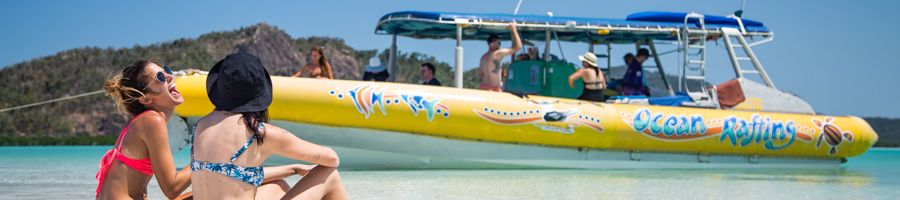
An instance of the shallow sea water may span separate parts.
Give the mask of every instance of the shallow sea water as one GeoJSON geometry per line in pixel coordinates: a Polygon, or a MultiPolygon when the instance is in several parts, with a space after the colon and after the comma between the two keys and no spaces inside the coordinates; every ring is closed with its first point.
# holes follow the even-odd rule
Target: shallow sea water
{"type": "MultiPolygon", "coordinates": [[[[821,170],[805,170],[801,169],[783,170],[744,169],[640,170],[408,170],[386,171],[343,171],[342,175],[351,199],[895,199],[900,198],[900,149],[875,148],[862,155],[851,159],[839,169],[821,170]]],[[[99,159],[110,146],[67,146],[63,147],[0,147],[0,199],[93,199],[97,183],[94,177],[99,159]]],[[[165,199],[154,179],[148,189],[150,199],[165,199]]],[[[185,166],[189,160],[186,150],[176,154],[176,166],[185,166]]],[[[300,177],[292,177],[287,181],[294,184],[300,177]]]]}

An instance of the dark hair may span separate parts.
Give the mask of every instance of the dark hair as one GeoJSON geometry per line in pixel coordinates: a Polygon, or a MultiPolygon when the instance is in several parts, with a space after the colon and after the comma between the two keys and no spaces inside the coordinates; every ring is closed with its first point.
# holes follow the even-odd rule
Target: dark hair
{"type": "Polygon", "coordinates": [[[645,48],[642,48],[637,51],[637,56],[648,56],[649,58],[650,53],[649,55],[649,50],[645,48]]]}
{"type": "Polygon", "coordinates": [[[486,40],[488,44],[489,44],[497,40],[500,40],[499,36],[496,34],[490,34],[487,40],[486,40]]]}
{"type": "Polygon", "coordinates": [[[258,145],[261,145],[265,136],[265,131],[259,129],[260,123],[268,123],[269,121],[268,113],[267,109],[262,111],[252,112],[241,112],[241,119],[245,125],[248,130],[252,133],[258,145]]]}
{"type": "Polygon", "coordinates": [[[138,101],[139,98],[144,96],[147,88],[148,83],[143,75],[144,69],[153,62],[149,60],[140,60],[125,68],[120,72],[116,73],[113,77],[107,79],[104,87],[106,95],[111,97],[114,101],[118,110],[131,115],[136,115],[148,110],[145,106],[138,101]]]}
{"type": "Polygon", "coordinates": [[[623,59],[627,59],[629,58],[634,59],[635,55],[634,57],[634,54],[630,53],[628,53],[624,55],[623,58],[623,59]]]}
{"type": "Polygon", "coordinates": [[[434,76],[436,73],[434,65],[428,62],[425,63],[420,66],[428,68],[432,73],[434,76]]]}
{"type": "Polygon", "coordinates": [[[324,48],[320,46],[315,46],[311,48],[310,53],[312,52],[316,52],[320,55],[320,59],[313,62],[318,62],[319,66],[320,66],[322,71],[328,79],[333,79],[333,75],[331,66],[324,54],[324,48]]]}

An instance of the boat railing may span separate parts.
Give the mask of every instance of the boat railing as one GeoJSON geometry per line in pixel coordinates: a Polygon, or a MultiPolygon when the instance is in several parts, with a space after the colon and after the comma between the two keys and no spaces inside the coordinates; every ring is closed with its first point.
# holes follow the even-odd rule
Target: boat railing
{"type": "Polygon", "coordinates": [[[738,78],[743,78],[748,74],[756,74],[763,80],[765,85],[773,89],[777,89],[754,53],[744,37],[739,31],[738,29],[732,28],[721,28],[723,35],[723,39],[736,76],[738,78]],[[743,62],[750,62],[754,67],[754,69],[744,69],[741,64],[743,62]],[[739,56],[736,49],[741,49],[744,54],[743,56],[739,56]],[[733,44],[737,41],[738,45],[733,44]],[[734,38],[735,42],[732,38],[734,38]]]}

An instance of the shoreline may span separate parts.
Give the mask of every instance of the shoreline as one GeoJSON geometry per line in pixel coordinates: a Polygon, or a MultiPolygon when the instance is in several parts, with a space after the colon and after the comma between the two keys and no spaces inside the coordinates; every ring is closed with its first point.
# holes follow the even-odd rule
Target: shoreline
{"type": "MultiPolygon", "coordinates": [[[[117,138],[113,136],[80,136],[62,137],[40,136],[26,136],[20,137],[0,136],[0,147],[35,146],[107,146],[114,145],[117,138]]],[[[870,148],[900,149],[900,143],[896,142],[885,142],[890,144],[883,145],[875,144],[870,148]]]]}
{"type": "Polygon", "coordinates": [[[0,146],[93,146],[112,145],[116,142],[117,136],[77,136],[63,137],[41,136],[23,136],[19,137],[7,136],[0,136],[0,146]]]}

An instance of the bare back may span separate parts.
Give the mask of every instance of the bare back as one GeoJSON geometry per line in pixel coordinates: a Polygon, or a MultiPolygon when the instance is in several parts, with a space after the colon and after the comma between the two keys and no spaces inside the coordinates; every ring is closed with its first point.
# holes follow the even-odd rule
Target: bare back
{"type": "MultiPolygon", "coordinates": [[[[131,168],[120,162],[116,161],[111,164],[104,185],[101,189],[99,199],[142,199],[146,198],[148,185],[152,177],[143,174],[131,168]]],[[[127,157],[137,159],[144,159],[149,157],[149,153],[140,136],[141,133],[139,128],[130,128],[127,133],[121,144],[114,144],[117,146],[122,146],[122,153],[127,157]]]]}
{"type": "MultiPolygon", "coordinates": [[[[302,140],[286,130],[270,124],[265,124],[262,144],[257,140],[250,144],[247,149],[232,162],[234,165],[248,167],[261,166],[267,158],[273,154],[326,167],[336,167],[340,164],[337,155],[331,148],[321,146],[302,140]]],[[[240,114],[220,111],[214,111],[199,121],[195,132],[193,158],[195,160],[220,163],[228,163],[233,155],[252,137],[252,133],[246,128],[240,114]]],[[[215,172],[201,171],[196,171],[192,178],[194,195],[195,199],[254,199],[258,188],[255,186],[215,172]]]]}
{"type": "Polygon", "coordinates": [[[106,173],[98,187],[97,199],[146,199],[147,187],[150,179],[155,176],[161,190],[169,198],[175,198],[190,185],[190,173],[189,169],[176,170],[169,145],[166,129],[166,113],[148,111],[135,117],[127,126],[127,130],[124,135],[120,135],[121,139],[116,146],[121,147],[121,159],[115,153],[106,155],[114,156],[105,159],[116,159],[111,161],[106,171],[101,167],[99,174],[106,173]],[[144,166],[137,162],[149,162],[151,166],[144,166]],[[130,165],[123,162],[126,158],[132,161],[130,165]],[[148,172],[139,170],[149,170],[143,167],[151,167],[152,171],[148,172]]]}
{"type": "Polygon", "coordinates": [[[488,51],[481,57],[480,61],[479,68],[481,84],[493,87],[499,87],[501,83],[500,63],[499,65],[500,58],[495,58],[495,51],[488,51]]]}
{"type": "MultiPolygon", "coordinates": [[[[214,112],[198,122],[195,132],[193,159],[197,160],[220,163],[228,163],[232,155],[240,149],[252,135],[247,129],[242,120],[240,114],[227,114],[223,112],[214,112]]],[[[254,199],[257,187],[215,172],[203,171],[194,171],[192,179],[193,185],[192,187],[195,199],[254,199]]],[[[239,166],[257,166],[262,165],[264,160],[270,155],[261,150],[258,141],[254,141],[232,164],[239,166]]]]}
{"type": "Polygon", "coordinates": [[[586,88],[594,90],[603,89],[604,89],[606,84],[604,79],[603,76],[602,72],[598,72],[596,68],[583,68],[581,73],[583,73],[582,78],[586,88]]]}

